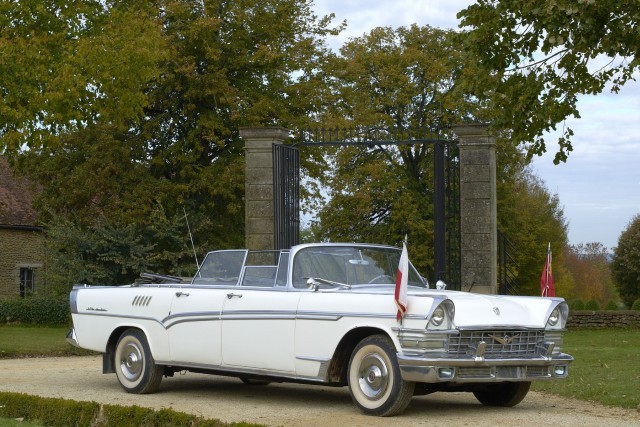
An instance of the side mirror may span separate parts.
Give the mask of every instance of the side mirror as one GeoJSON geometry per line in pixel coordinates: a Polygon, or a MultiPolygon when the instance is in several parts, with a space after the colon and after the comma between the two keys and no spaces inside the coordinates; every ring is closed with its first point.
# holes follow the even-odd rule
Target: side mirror
{"type": "Polygon", "coordinates": [[[436,283],[436,289],[441,290],[442,290],[446,289],[446,285],[447,286],[445,282],[441,280],[438,280],[436,283]]]}

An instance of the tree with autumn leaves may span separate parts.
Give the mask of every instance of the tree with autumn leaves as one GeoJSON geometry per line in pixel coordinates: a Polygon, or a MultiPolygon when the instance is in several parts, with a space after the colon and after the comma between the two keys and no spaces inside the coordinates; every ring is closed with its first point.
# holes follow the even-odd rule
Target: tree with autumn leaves
{"type": "Polygon", "coordinates": [[[615,307],[620,300],[614,281],[611,270],[610,255],[606,247],[597,242],[592,242],[568,246],[565,251],[564,255],[566,268],[570,271],[574,282],[574,288],[570,295],[572,299],[583,302],[594,301],[602,308],[606,306],[615,307]]]}

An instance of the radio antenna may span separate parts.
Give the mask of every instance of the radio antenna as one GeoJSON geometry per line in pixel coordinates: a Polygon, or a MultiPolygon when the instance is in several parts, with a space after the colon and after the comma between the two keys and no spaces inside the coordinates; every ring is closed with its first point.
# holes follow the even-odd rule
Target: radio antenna
{"type": "Polygon", "coordinates": [[[199,268],[199,264],[195,247],[189,223],[187,214],[185,209],[183,206],[183,210],[185,219],[188,229],[193,251],[196,264],[196,267],[199,268]]]}

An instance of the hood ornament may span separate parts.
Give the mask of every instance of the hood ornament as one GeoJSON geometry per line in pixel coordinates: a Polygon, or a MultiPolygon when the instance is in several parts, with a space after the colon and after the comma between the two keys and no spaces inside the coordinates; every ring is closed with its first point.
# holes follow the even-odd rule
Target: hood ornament
{"type": "Polygon", "coordinates": [[[493,307],[493,312],[497,315],[499,316],[500,315],[500,311],[498,307],[493,307]]]}

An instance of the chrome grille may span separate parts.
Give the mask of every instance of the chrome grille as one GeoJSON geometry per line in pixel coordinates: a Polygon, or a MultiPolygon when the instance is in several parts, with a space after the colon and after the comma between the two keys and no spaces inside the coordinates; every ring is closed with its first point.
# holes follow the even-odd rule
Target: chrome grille
{"type": "Polygon", "coordinates": [[[512,330],[495,330],[493,331],[461,331],[456,335],[451,335],[449,343],[448,354],[454,356],[466,356],[473,355],[481,342],[485,342],[484,358],[506,358],[513,357],[534,356],[539,352],[538,347],[544,340],[544,330],[528,330],[524,331],[512,330]]]}

